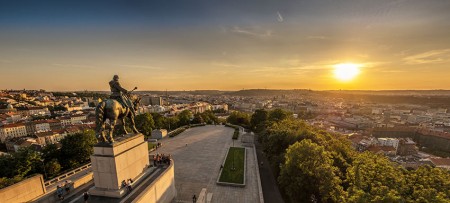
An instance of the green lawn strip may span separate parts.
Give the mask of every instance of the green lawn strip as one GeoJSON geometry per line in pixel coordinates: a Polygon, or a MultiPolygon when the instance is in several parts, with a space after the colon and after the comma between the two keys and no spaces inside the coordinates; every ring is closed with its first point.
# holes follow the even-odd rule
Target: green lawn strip
{"type": "Polygon", "coordinates": [[[224,182],[240,184],[244,184],[244,176],[245,152],[245,148],[235,147],[230,147],[229,151],[226,158],[225,164],[218,182],[224,182]],[[233,162],[233,156],[234,158],[234,166],[235,170],[232,170],[233,162]],[[234,157],[233,155],[234,152],[234,157]]]}
{"type": "Polygon", "coordinates": [[[148,148],[149,150],[156,146],[156,143],[147,142],[148,144],[148,148]]]}

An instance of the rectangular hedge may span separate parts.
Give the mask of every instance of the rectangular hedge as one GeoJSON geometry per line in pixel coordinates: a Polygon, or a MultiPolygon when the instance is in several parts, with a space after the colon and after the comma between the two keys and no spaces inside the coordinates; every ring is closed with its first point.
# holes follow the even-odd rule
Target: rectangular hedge
{"type": "Polygon", "coordinates": [[[238,126],[227,123],[226,122],[225,126],[230,127],[235,129],[234,133],[233,134],[232,139],[237,140],[239,136],[240,127],[238,126]]]}
{"type": "Polygon", "coordinates": [[[183,127],[181,127],[173,131],[168,134],[170,138],[171,137],[174,137],[183,132],[187,129],[183,127]]]}

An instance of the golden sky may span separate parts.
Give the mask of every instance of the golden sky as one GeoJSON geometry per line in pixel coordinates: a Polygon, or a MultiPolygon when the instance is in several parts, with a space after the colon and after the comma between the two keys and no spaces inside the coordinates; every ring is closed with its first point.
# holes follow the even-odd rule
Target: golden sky
{"type": "Polygon", "coordinates": [[[58,1],[45,1],[25,6],[14,2],[0,4],[0,89],[95,90],[109,90],[108,82],[114,74],[120,74],[122,85],[130,89],[136,85],[141,90],[183,90],[206,89],[233,90],[257,88],[285,89],[304,88],[317,90],[346,89],[450,89],[450,1],[443,0],[349,1],[264,1],[229,1],[218,3],[204,1],[144,3],[128,3],[116,4],[99,1],[62,3],[58,1]],[[333,73],[335,64],[352,63],[361,65],[359,74],[352,80],[344,82],[336,79],[333,73]]]}

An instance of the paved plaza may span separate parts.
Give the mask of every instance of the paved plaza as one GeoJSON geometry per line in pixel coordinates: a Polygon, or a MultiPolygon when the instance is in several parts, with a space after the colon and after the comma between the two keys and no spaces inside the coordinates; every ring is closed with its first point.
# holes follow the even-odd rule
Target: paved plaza
{"type": "MultiPolygon", "coordinates": [[[[216,184],[220,169],[220,166],[224,160],[228,149],[233,143],[231,139],[234,129],[219,125],[207,125],[209,126],[191,128],[173,138],[166,137],[160,141],[163,146],[150,154],[160,153],[167,154],[171,154],[175,165],[175,184],[177,191],[177,197],[174,202],[192,202],[192,195],[198,196],[202,188],[207,188],[207,193],[213,193],[213,197],[212,202],[255,203],[260,201],[256,166],[257,162],[253,148],[246,148],[247,152],[247,161],[246,184],[245,188],[241,188],[228,186],[220,186],[216,184]]],[[[234,146],[242,146],[239,139],[234,142],[234,146]]]]}

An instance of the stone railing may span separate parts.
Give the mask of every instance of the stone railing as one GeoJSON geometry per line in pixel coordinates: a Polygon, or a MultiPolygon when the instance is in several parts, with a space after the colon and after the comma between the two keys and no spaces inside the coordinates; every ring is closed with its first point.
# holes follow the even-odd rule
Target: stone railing
{"type": "Polygon", "coordinates": [[[91,163],[89,163],[87,164],[70,171],[52,179],[47,181],[44,183],[45,187],[48,187],[64,179],[79,173],[91,168],[91,163]]]}
{"type": "Polygon", "coordinates": [[[38,197],[46,193],[46,189],[43,183],[43,176],[39,174],[23,180],[19,182],[5,188],[0,189],[0,202],[16,203],[23,202],[29,202],[38,197]]]}

